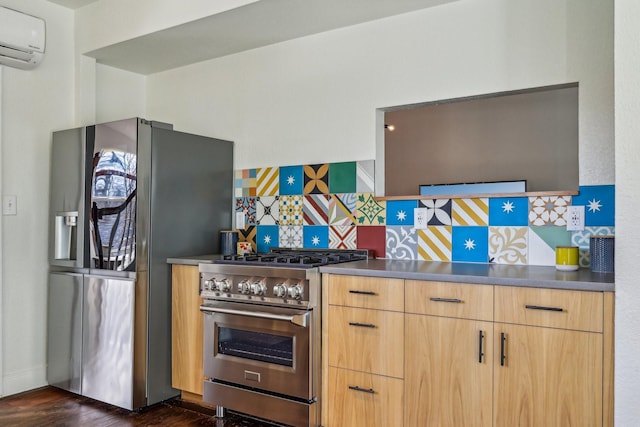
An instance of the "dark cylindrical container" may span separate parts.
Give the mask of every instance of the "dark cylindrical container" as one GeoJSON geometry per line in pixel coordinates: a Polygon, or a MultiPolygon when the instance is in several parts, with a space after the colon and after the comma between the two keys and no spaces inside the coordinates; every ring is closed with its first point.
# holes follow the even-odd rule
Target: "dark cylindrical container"
{"type": "Polygon", "coordinates": [[[223,255],[232,255],[236,253],[237,247],[238,238],[239,236],[238,231],[232,230],[224,230],[220,232],[220,253],[223,255]]]}
{"type": "Polygon", "coordinates": [[[615,255],[614,251],[615,247],[615,240],[614,236],[592,236],[590,239],[590,258],[591,270],[592,272],[613,273],[614,271],[615,255]]]}

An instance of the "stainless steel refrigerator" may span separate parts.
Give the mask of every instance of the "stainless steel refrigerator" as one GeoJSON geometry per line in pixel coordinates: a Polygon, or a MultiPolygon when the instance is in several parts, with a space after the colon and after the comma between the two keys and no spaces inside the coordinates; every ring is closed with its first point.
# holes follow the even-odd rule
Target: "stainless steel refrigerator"
{"type": "Polygon", "coordinates": [[[218,252],[220,230],[231,228],[233,185],[233,142],[173,131],[171,125],[135,118],[56,132],[52,136],[49,253],[47,375],[49,384],[133,411],[178,395],[171,385],[171,300],[170,269],[166,258],[218,252]]]}

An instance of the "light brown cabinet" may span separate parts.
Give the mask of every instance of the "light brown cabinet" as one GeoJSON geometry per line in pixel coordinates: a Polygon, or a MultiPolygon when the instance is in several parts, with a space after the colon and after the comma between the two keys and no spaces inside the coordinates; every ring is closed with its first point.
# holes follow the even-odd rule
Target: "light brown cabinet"
{"type": "Polygon", "coordinates": [[[322,419],[324,427],[339,426],[367,427],[382,426],[403,426],[404,326],[404,280],[325,275],[323,282],[323,365],[322,419]]]}
{"type": "Polygon", "coordinates": [[[182,390],[182,398],[201,402],[203,389],[203,327],[202,315],[199,309],[202,301],[199,295],[199,271],[198,266],[174,264],[172,268],[172,387],[182,390]]]}
{"type": "Polygon", "coordinates": [[[613,350],[605,348],[604,328],[606,322],[603,314],[613,308],[605,309],[605,295],[600,292],[591,292],[495,286],[495,298],[494,353],[495,357],[494,402],[494,426],[585,426],[610,425],[613,421],[605,418],[605,387],[606,383],[603,354],[613,350]]]}
{"type": "Polygon", "coordinates": [[[492,426],[493,345],[492,300],[494,287],[473,285],[433,282],[405,281],[405,370],[405,426],[492,426]]]}
{"type": "Polygon", "coordinates": [[[613,333],[614,293],[520,287],[324,275],[323,374],[323,425],[329,427],[342,425],[447,426],[613,426],[613,333]],[[351,321],[386,326],[359,333],[344,327],[351,321]],[[402,340],[394,336],[398,320],[395,315],[403,316],[402,340]],[[401,354],[403,359],[402,376],[392,370],[401,354]],[[403,305],[396,300],[399,294],[405,296],[403,305]],[[354,386],[360,389],[350,394],[354,386]]]}

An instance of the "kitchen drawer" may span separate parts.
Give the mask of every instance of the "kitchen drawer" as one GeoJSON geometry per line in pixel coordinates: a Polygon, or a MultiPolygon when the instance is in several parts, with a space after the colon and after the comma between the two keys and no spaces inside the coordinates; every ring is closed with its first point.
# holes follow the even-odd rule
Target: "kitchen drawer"
{"type": "Polygon", "coordinates": [[[405,285],[405,312],[412,313],[492,321],[493,317],[493,286],[442,282],[406,280],[405,285]]]}
{"type": "Polygon", "coordinates": [[[374,427],[403,426],[403,380],[330,367],[329,372],[329,394],[325,401],[328,406],[328,420],[323,424],[329,427],[374,427]]]}
{"type": "Polygon", "coordinates": [[[401,279],[390,279],[374,277],[348,276],[338,275],[330,275],[328,283],[329,287],[329,304],[347,306],[378,309],[394,311],[404,311],[404,281],[401,279]]]}
{"type": "Polygon", "coordinates": [[[335,306],[329,306],[329,310],[324,319],[328,322],[328,364],[332,366],[401,378],[404,370],[404,313],[335,306]]]}
{"type": "Polygon", "coordinates": [[[566,290],[501,286],[495,286],[495,321],[500,322],[597,332],[603,332],[603,312],[604,298],[603,293],[597,292],[566,290]]]}

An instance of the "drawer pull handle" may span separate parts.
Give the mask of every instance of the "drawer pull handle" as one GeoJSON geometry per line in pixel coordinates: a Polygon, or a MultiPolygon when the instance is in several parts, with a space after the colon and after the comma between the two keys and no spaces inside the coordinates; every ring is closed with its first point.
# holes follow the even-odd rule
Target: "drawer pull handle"
{"type": "Polygon", "coordinates": [[[462,301],[461,299],[453,298],[447,298],[431,297],[430,300],[436,302],[441,302],[458,303],[462,303],[462,301]]]}
{"type": "Polygon", "coordinates": [[[480,330],[479,333],[479,347],[478,358],[478,362],[481,363],[483,362],[483,358],[484,354],[483,347],[484,335],[482,330],[480,330]]]}
{"type": "Polygon", "coordinates": [[[376,325],[372,324],[361,323],[355,322],[349,322],[349,325],[352,326],[361,327],[372,328],[376,328],[376,325]]]}
{"type": "Polygon", "coordinates": [[[368,389],[363,388],[356,386],[348,386],[349,389],[355,391],[367,393],[371,394],[375,394],[375,390],[370,388],[368,389]]]}
{"type": "Polygon", "coordinates": [[[501,352],[500,357],[500,364],[501,366],[505,366],[506,355],[505,351],[506,343],[506,335],[505,333],[501,333],[501,337],[500,352],[501,352]]]}
{"type": "Polygon", "coordinates": [[[525,305],[526,310],[527,309],[536,310],[550,311],[559,312],[564,312],[563,308],[559,307],[551,307],[532,305],[525,305]]]}
{"type": "Polygon", "coordinates": [[[376,292],[370,291],[351,290],[349,290],[349,293],[354,294],[365,295],[376,296],[377,294],[376,292]]]}

